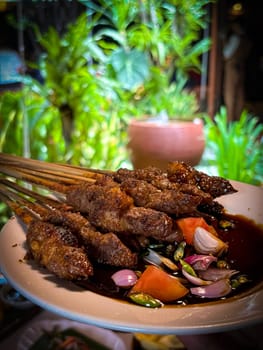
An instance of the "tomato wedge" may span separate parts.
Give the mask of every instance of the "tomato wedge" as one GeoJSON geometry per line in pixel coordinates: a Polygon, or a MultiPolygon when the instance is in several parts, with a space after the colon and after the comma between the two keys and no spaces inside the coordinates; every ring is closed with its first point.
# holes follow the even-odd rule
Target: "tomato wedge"
{"type": "Polygon", "coordinates": [[[207,224],[207,222],[201,217],[188,217],[186,218],[182,218],[175,221],[182,232],[184,239],[186,243],[192,245],[193,243],[193,238],[195,231],[197,227],[201,227],[205,229],[216,236],[217,236],[217,233],[213,226],[207,224]]]}
{"type": "Polygon", "coordinates": [[[163,270],[153,265],[149,265],[145,270],[132,288],[129,294],[140,292],[147,294],[159,300],[164,303],[172,302],[184,296],[189,292],[187,288],[175,277],[167,273],[163,270]]]}

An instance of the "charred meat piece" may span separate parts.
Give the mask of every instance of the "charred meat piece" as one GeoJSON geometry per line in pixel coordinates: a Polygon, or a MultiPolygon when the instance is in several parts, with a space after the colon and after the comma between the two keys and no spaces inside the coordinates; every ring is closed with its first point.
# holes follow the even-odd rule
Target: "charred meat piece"
{"type": "Polygon", "coordinates": [[[55,225],[57,225],[65,227],[70,230],[73,234],[78,235],[83,226],[84,226],[88,223],[89,224],[88,220],[83,216],[78,213],[77,213],[69,211],[56,210],[54,209],[49,211],[44,215],[42,215],[42,219],[47,222],[49,222],[55,225]]]}
{"type": "MultiPolygon", "coordinates": [[[[188,195],[195,196],[199,197],[199,203],[208,203],[213,200],[212,196],[208,193],[205,192],[195,185],[186,183],[180,183],[172,182],[168,177],[166,172],[163,172],[159,169],[152,167],[147,168],[134,170],[134,171],[126,169],[120,169],[115,173],[114,178],[117,182],[122,183],[131,178],[149,183],[153,186],[160,191],[167,190],[172,191],[175,197],[180,191],[182,200],[184,199],[183,195],[188,195]]],[[[180,205],[180,203],[177,204],[180,205]]]]}
{"type": "Polygon", "coordinates": [[[173,162],[169,163],[167,171],[168,177],[171,181],[182,184],[188,184],[197,186],[203,191],[210,194],[214,198],[224,195],[236,192],[236,191],[227,179],[222,178],[217,176],[210,176],[202,172],[198,171],[192,167],[188,165],[183,162],[173,162]]]}
{"type": "Polygon", "coordinates": [[[39,220],[43,221],[43,224],[38,224],[42,231],[42,235],[38,238],[34,235],[34,246],[30,245],[32,249],[35,248],[34,253],[36,260],[41,260],[40,253],[43,254],[39,249],[39,243],[35,239],[40,239],[42,244],[45,239],[56,238],[55,243],[61,241],[62,245],[69,245],[75,247],[85,246],[85,252],[93,262],[99,262],[115,266],[130,267],[134,267],[137,263],[137,254],[131,252],[131,251],[114,233],[107,233],[103,234],[97,231],[95,227],[91,225],[87,219],[79,213],[70,211],[71,208],[52,199],[52,200],[30,190],[8,181],[4,181],[4,190],[5,194],[1,193],[1,186],[0,189],[0,198],[4,198],[11,206],[16,213],[28,225],[32,222],[35,215],[39,220]],[[22,193],[30,197],[30,200],[23,197],[22,193]],[[85,233],[81,233],[83,228],[86,228],[85,233]],[[10,191],[12,189],[19,192],[10,191]]]}
{"type": "Polygon", "coordinates": [[[160,188],[163,189],[163,188],[167,188],[167,181],[169,182],[168,178],[166,173],[159,169],[154,167],[147,167],[147,168],[131,170],[125,168],[121,168],[112,174],[112,176],[116,182],[122,183],[124,181],[129,178],[133,178],[139,180],[143,180],[152,183],[155,181],[159,182],[161,186],[160,188]]]}
{"type": "Polygon", "coordinates": [[[203,213],[207,214],[211,216],[214,216],[218,218],[224,213],[224,209],[223,205],[222,205],[216,201],[214,201],[211,203],[202,205],[198,208],[201,213],[203,213]]]}
{"type": "Polygon", "coordinates": [[[78,247],[78,242],[75,236],[68,230],[62,227],[56,226],[52,224],[38,220],[34,220],[29,224],[27,236],[27,243],[29,247],[29,250],[35,260],[40,264],[59,277],[69,280],[80,279],[85,279],[93,274],[93,268],[83,248],[78,247]]]}
{"type": "Polygon", "coordinates": [[[151,237],[163,241],[167,241],[167,238],[173,235],[173,220],[169,216],[162,212],[148,208],[138,207],[133,207],[126,211],[120,219],[120,226],[121,232],[126,232],[145,236],[146,237],[151,237]]]}
{"type": "Polygon", "coordinates": [[[133,178],[128,178],[121,183],[121,187],[126,193],[132,197],[136,206],[148,208],[152,208],[169,214],[173,214],[177,216],[183,215],[194,212],[199,204],[202,203],[202,197],[199,196],[181,192],[182,191],[175,191],[167,189],[161,190],[146,181],[142,180],[138,180],[133,178]]]}
{"type": "Polygon", "coordinates": [[[87,219],[78,213],[66,212],[62,212],[57,210],[53,210],[46,215],[44,219],[54,224],[68,228],[78,236],[85,247],[87,251],[87,254],[92,261],[113,266],[126,267],[134,268],[137,264],[138,258],[137,254],[132,252],[114,233],[102,233],[97,231],[95,227],[91,225],[87,219]]]}
{"type": "Polygon", "coordinates": [[[122,242],[114,233],[101,233],[97,231],[91,226],[86,225],[82,228],[80,233],[85,245],[93,258],[99,263],[106,264],[113,266],[132,268],[136,267],[138,261],[138,257],[136,253],[131,252],[131,250],[125,245],[122,242]]]}
{"type": "MultiPolygon", "coordinates": [[[[109,212],[113,211],[119,215],[120,215],[127,210],[133,205],[133,199],[123,192],[118,184],[113,181],[110,177],[106,176],[98,180],[93,184],[85,182],[81,182],[81,183],[70,187],[66,193],[66,202],[71,205],[74,209],[86,214],[89,216],[97,216],[96,211],[98,208],[100,212],[104,211],[109,212]],[[92,202],[96,203],[96,207],[95,209],[92,202]]],[[[100,220],[95,218],[95,222],[100,220]]]]}
{"type": "Polygon", "coordinates": [[[66,194],[66,202],[76,210],[87,215],[88,219],[92,224],[106,232],[125,233],[129,233],[139,235],[151,236],[157,239],[163,240],[172,234],[173,220],[167,214],[149,208],[135,207],[133,203],[133,199],[122,190],[119,184],[114,181],[108,176],[104,176],[93,184],[82,183],[82,184],[70,187],[70,189],[66,194]]]}

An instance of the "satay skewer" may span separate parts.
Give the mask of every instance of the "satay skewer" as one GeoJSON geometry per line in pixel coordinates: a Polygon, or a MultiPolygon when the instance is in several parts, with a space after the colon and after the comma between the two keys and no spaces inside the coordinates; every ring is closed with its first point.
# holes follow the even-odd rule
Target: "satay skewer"
{"type": "MultiPolygon", "coordinates": [[[[37,261],[42,261],[40,258],[48,256],[48,252],[42,251],[40,243],[40,253],[38,248],[39,244],[34,244],[39,241],[38,234],[40,230],[40,239],[50,241],[55,237],[55,243],[57,250],[62,242],[62,247],[66,244],[79,242],[78,248],[84,247],[88,257],[94,262],[115,266],[124,267],[135,267],[137,263],[137,253],[132,252],[113,232],[102,233],[92,226],[88,220],[79,213],[71,212],[69,207],[64,204],[25,188],[8,180],[0,180],[0,197],[22,220],[28,227],[27,239],[29,247],[37,261]],[[61,234],[62,241],[58,243],[57,234],[61,234]],[[34,246],[38,249],[36,254],[34,246]],[[45,232],[45,225],[48,227],[45,232]]],[[[58,264],[55,271],[61,277],[63,273],[64,267],[63,261],[58,264]],[[58,266],[62,266],[61,271],[58,266]]],[[[68,272],[64,278],[68,278],[68,272]]]]}
{"type": "Polygon", "coordinates": [[[39,265],[44,266],[49,271],[59,277],[67,280],[86,279],[90,277],[93,273],[93,266],[89,260],[84,248],[78,245],[78,239],[74,236],[70,230],[65,228],[54,225],[52,223],[41,220],[41,217],[47,215],[48,209],[35,202],[25,198],[18,193],[11,190],[6,185],[0,184],[0,197],[27,226],[26,242],[29,250],[29,253],[39,265]]]}
{"type": "Polygon", "coordinates": [[[164,213],[148,208],[140,208],[134,207],[132,198],[130,197],[121,190],[118,184],[105,175],[101,175],[99,181],[103,180],[91,190],[89,187],[90,185],[88,181],[82,182],[78,187],[74,186],[68,186],[52,180],[45,178],[45,174],[40,172],[39,176],[33,175],[17,168],[9,167],[0,167],[1,170],[6,174],[25,181],[31,183],[41,186],[50,191],[54,191],[64,196],[64,202],[73,207],[75,211],[79,211],[88,215],[89,220],[96,226],[105,231],[112,232],[152,236],[158,239],[166,239],[166,237],[173,235],[172,219],[164,213]],[[79,196],[79,192],[81,196],[81,202],[84,202],[85,211],[83,211],[76,201],[76,196],[79,196]],[[95,199],[90,202],[88,198],[89,194],[95,199]],[[103,186],[104,180],[106,186],[103,186]],[[74,197],[73,202],[70,200],[74,197]]]}
{"type": "Polygon", "coordinates": [[[125,171],[125,169],[107,175],[89,171],[85,174],[92,174],[93,178],[87,176],[83,181],[70,174],[65,178],[61,168],[76,172],[83,171],[72,166],[65,166],[47,163],[47,171],[44,167],[46,163],[27,159],[21,159],[15,156],[0,155],[0,172],[24,181],[43,187],[48,191],[60,193],[64,198],[64,202],[73,207],[75,211],[79,211],[88,217],[92,224],[102,230],[129,234],[142,235],[160,240],[171,240],[174,236],[174,219],[186,215],[199,215],[199,209],[206,211],[206,207],[213,208],[211,212],[220,215],[223,209],[218,203],[212,200],[215,196],[235,191],[227,180],[216,177],[210,177],[205,174],[201,173],[181,162],[175,162],[169,166],[166,173],[156,169],[148,169],[140,171],[125,171]],[[205,192],[202,188],[211,190],[212,194],[205,192]],[[38,170],[38,164],[42,166],[38,170]]]}

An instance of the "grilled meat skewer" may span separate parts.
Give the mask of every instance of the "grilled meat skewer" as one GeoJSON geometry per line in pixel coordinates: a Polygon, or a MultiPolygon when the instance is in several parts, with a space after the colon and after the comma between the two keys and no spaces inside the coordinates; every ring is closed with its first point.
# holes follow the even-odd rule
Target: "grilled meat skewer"
{"type": "Polygon", "coordinates": [[[121,182],[121,189],[123,190],[134,199],[135,205],[141,207],[150,208],[167,213],[176,217],[180,216],[194,213],[197,209],[198,205],[202,203],[208,203],[200,196],[194,195],[190,193],[185,193],[181,191],[174,191],[174,189],[165,189],[161,190],[157,187],[150,183],[146,181],[132,178],[128,178],[121,182]]]}
{"type": "Polygon", "coordinates": [[[210,194],[214,198],[220,197],[220,196],[237,192],[233,187],[228,180],[221,177],[215,176],[210,176],[204,173],[199,171],[183,162],[171,162],[168,166],[167,171],[167,175],[170,181],[175,182],[181,184],[190,184],[199,187],[203,191],[210,194]]]}
{"type": "Polygon", "coordinates": [[[54,211],[50,211],[43,219],[56,225],[61,225],[68,228],[80,238],[86,249],[88,255],[92,262],[128,268],[136,267],[138,260],[137,253],[132,252],[129,247],[126,246],[117,235],[111,232],[101,233],[84,217],[81,214],[68,211],[65,212],[56,210],[54,211]]]}
{"type": "Polygon", "coordinates": [[[19,200],[20,205],[22,204],[32,211],[37,212],[42,221],[47,222],[54,225],[63,227],[76,237],[77,236],[84,246],[87,253],[92,262],[97,262],[114,266],[129,267],[135,267],[137,263],[137,254],[132,252],[115,234],[110,232],[103,234],[96,230],[96,228],[90,224],[88,220],[78,213],[71,212],[68,207],[51,198],[48,198],[39,194],[24,188],[14,183],[7,180],[2,180],[1,182],[10,188],[14,189],[29,196],[32,199],[37,199],[34,203],[17,196],[17,194],[13,192],[8,193],[19,200]]]}
{"type": "Polygon", "coordinates": [[[149,182],[160,189],[170,189],[179,190],[188,193],[205,196],[209,195],[215,198],[228,194],[236,192],[228,180],[217,176],[210,176],[192,167],[181,161],[170,162],[166,172],[154,167],[149,167],[145,169],[130,170],[126,169],[120,169],[116,172],[107,170],[87,169],[82,167],[65,164],[50,163],[42,161],[24,158],[8,154],[0,153],[0,166],[7,167],[11,166],[19,168],[36,170],[40,173],[45,173],[56,174],[59,179],[66,178],[73,183],[84,181],[91,181],[99,178],[103,173],[112,176],[116,181],[121,182],[130,177],[149,182]],[[192,185],[188,187],[183,185],[192,185]]]}
{"type": "Polygon", "coordinates": [[[152,238],[158,241],[169,242],[182,241],[182,236],[174,219],[184,216],[203,215],[200,211],[211,214],[215,213],[220,214],[224,208],[214,201],[215,197],[236,191],[227,180],[216,177],[210,177],[181,162],[174,162],[169,165],[166,173],[156,168],[150,168],[132,171],[123,168],[115,172],[91,170],[73,166],[49,163],[0,154],[0,173],[5,174],[6,178],[0,178],[0,197],[28,226],[27,242],[31,253],[36,261],[58,276],[67,279],[89,278],[93,273],[93,262],[122,267],[136,267],[142,242],[152,238]],[[10,177],[20,180],[21,185],[6,179],[10,177]],[[133,244],[137,245],[138,251],[133,253],[133,244]],[[34,191],[27,189],[30,183],[34,191]],[[52,194],[54,198],[49,198],[47,194],[52,194]]]}
{"type": "Polygon", "coordinates": [[[58,181],[54,181],[45,178],[45,174],[40,171],[40,176],[36,176],[37,170],[34,170],[34,176],[27,170],[15,168],[12,165],[4,168],[4,173],[27,182],[35,184],[49,190],[64,195],[59,199],[63,202],[73,207],[75,211],[79,211],[87,216],[91,223],[106,232],[127,233],[152,237],[159,240],[172,241],[176,234],[173,226],[173,220],[165,213],[149,208],[138,207],[134,206],[132,198],[122,191],[119,184],[112,180],[111,176],[105,175],[100,175],[96,181],[76,182],[76,185],[66,185],[63,181],[63,176],[60,184],[58,181]]]}
{"type": "Polygon", "coordinates": [[[170,162],[166,172],[154,167],[150,167],[145,169],[131,170],[125,169],[121,169],[116,172],[107,170],[90,169],[86,169],[82,167],[65,164],[57,164],[36,160],[24,158],[8,154],[0,153],[0,166],[6,167],[10,166],[27,169],[38,170],[43,173],[57,174],[58,177],[63,178],[68,177],[73,183],[75,180],[82,181],[89,181],[93,179],[97,179],[103,174],[109,175],[119,182],[131,177],[148,181],[160,189],[167,189],[171,187],[171,183],[192,185],[200,189],[207,194],[210,194],[213,198],[232,193],[236,191],[227,179],[216,176],[211,176],[199,171],[183,162],[179,161],[170,162]]]}
{"type": "Polygon", "coordinates": [[[128,233],[152,237],[158,240],[170,241],[175,235],[174,223],[170,215],[177,217],[189,215],[198,215],[200,208],[207,212],[209,208],[219,214],[223,207],[213,201],[213,196],[228,193],[235,191],[228,181],[217,177],[210,177],[180,162],[170,163],[167,173],[155,168],[132,171],[122,169],[115,173],[110,171],[107,176],[100,173],[95,173],[70,166],[64,166],[58,165],[59,169],[67,169],[75,174],[72,179],[68,177],[64,178],[63,174],[57,174],[56,165],[54,171],[49,163],[48,168],[45,172],[41,163],[40,171],[34,168],[32,160],[21,161],[21,166],[17,159],[13,160],[12,155],[10,162],[4,155],[3,160],[7,162],[8,166],[1,166],[1,154],[0,157],[0,169],[7,174],[45,187],[52,191],[61,192],[64,197],[63,201],[69,204],[76,210],[86,214],[92,224],[104,231],[113,231],[119,233],[128,233]],[[212,189],[212,195],[201,190],[201,186],[212,189]],[[84,174],[87,181],[80,181],[79,176],[84,174]],[[178,179],[178,183],[174,182],[175,175],[178,179]],[[186,169],[184,178],[182,169],[186,169]],[[50,174],[55,177],[52,182],[50,174]],[[79,170],[78,180],[75,177],[79,170]],[[87,176],[91,173],[91,179],[87,176]],[[216,186],[212,185],[214,180],[216,186]]]}
{"type": "Polygon", "coordinates": [[[36,221],[32,221],[28,228],[27,237],[27,241],[31,253],[36,261],[61,278],[69,280],[86,279],[93,275],[93,266],[88,257],[84,248],[74,244],[77,238],[72,234],[70,230],[65,227],[54,225],[48,222],[38,220],[36,221]]]}
{"type": "Polygon", "coordinates": [[[166,241],[174,234],[173,220],[165,213],[149,208],[138,207],[134,206],[132,198],[122,191],[120,185],[114,181],[108,176],[103,176],[93,184],[83,183],[79,185],[73,186],[66,192],[66,203],[70,205],[82,213],[86,214],[91,223],[105,231],[111,231],[119,233],[127,233],[144,236],[166,241]]]}
{"type": "Polygon", "coordinates": [[[155,167],[150,167],[143,169],[132,170],[124,169],[119,169],[112,175],[114,179],[121,184],[121,188],[125,190],[134,200],[135,204],[139,206],[150,207],[167,213],[177,217],[196,214],[205,213],[212,215],[219,216],[224,210],[223,206],[213,199],[219,196],[236,192],[232,185],[226,180],[220,177],[214,176],[209,176],[204,173],[198,171],[182,162],[173,162],[168,165],[167,173],[155,167]],[[182,169],[187,169],[184,174],[182,169]],[[177,173],[177,179],[173,174],[177,173]]]}
{"type": "MultiPolygon", "coordinates": [[[[26,241],[30,252],[37,263],[45,267],[51,272],[61,278],[69,280],[81,279],[85,279],[93,274],[93,268],[83,247],[79,247],[77,238],[72,233],[69,229],[39,220],[37,212],[40,206],[29,202],[27,207],[25,207],[26,201],[25,199],[1,186],[0,189],[0,197],[24,222],[28,228],[26,237],[26,241]]],[[[41,212],[43,213],[44,208],[41,212]]]]}

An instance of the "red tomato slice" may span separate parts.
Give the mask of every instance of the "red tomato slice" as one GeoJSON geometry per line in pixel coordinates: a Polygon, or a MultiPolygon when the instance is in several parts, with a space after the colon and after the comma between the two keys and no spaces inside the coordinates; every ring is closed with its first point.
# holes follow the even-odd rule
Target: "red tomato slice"
{"type": "Polygon", "coordinates": [[[140,292],[151,295],[152,297],[157,299],[165,303],[174,301],[184,296],[188,293],[188,289],[184,286],[181,283],[176,277],[170,275],[161,269],[153,265],[149,265],[142,274],[133,287],[129,293],[140,292]]]}
{"type": "Polygon", "coordinates": [[[201,227],[205,229],[216,236],[217,236],[216,230],[212,226],[207,224],[203,217],[190,217],[186,218],[182,218],[175,221],[182,232],[184,239],[186,243],[191,245],[193,243],[193,239],[194,233],[197,227],[201,227]]]}

